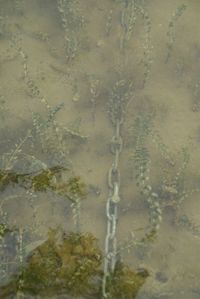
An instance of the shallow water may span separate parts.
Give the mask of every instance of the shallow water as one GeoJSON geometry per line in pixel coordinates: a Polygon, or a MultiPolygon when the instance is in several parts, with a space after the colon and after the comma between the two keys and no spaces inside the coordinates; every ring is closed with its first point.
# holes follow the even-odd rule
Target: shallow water
{"type": "MultiPolygon", "coordinates": [[[[117,242],[117,250],[112,252],[115,258],[113,263],[120,260],[134,271],[139,268],[147,268],[150,274],[135,296],[124,298],[151,299],[159,298],[166,299],[200,298],[198,252],[200,240],[199,200],[200,162],[199,146],[200,138],[199,116],[200,110],[200,87],[199,74],[200,64],[199,19],[200,3],[196,0],[184,1],[90,0],[79,1],[69,0],[0,0],[0,133],[1,147],[0,173],[1,253],[0,285],[4,286],[20,272],[21,267],[27,267],[27,258],[48,239],[48,233],[51,228],[62,230],[66,233],[75,232],[84,234],[91,233],[98,239],[98,244],[103,256],[100,268],[105,272],[106,240],[113,246],[113,239],[106,239],[109,219],[106,214],[106,205],[110,202],[112,215],[114,207],[117,211],[117,217],[113,216],[114,238],[117,242]],[[76,178],[82,191],[70,191],[72,178],[76,178]],[[109,186],[109,172],[112,178],[109,186]]],[[[29,294],[18,287],[18,291],[4,298],[89,298],[80,295],[48,293],[29,294]]],[[[112,262],[108,259],[110,270],[112,262]]],[[[107,297],[110,291],[106,288],[107,297]]]]}

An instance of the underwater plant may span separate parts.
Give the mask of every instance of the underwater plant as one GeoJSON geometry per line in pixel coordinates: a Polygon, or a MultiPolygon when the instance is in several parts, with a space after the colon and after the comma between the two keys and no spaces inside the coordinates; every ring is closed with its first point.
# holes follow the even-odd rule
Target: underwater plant
{"type": "Polygon", "coordinates": [[[124,298],[125,299],[132,299],[136,298],[138,292],[145,282],[148,276],[149,276],[149,272],[145,269],[143,268],[139,269],[136,271],[131,270],[128,266],[123,263],[119,261],[118,261],[115,266],[114,272],[109,275],[107,282],[107,291],[108,299],[124,298]]]}
{"type": "Polygon", "coordinates": [[[82,28],[85,22],[83,15],[80,14],[79,1],[65,0],[57,0],[57,8],[59,12],[62,25],[64,31],[65,53],[67,61],[68,62],[69,62],[73,61],[76,57],[80,49],[82,41],[80,37],[80,32],[79,32],[82,28]]]}
{"type": "Polygon", "coordinates": [[[173,49],[175,41],[176,36],[175,27],[176,24],[179,19],[183,14],[187,7],[185,4],[181,4],[183,5],[178,6],[176,10],[171,17],[170,21],[168,25],[167,38],[168,36],[167,49],[167,54],[165,62],[166,63],[168,62],[171,56],[173,49]]]}
{"type": "Polygon", "coordinates": [[[50,190],[60,195],[64,195],[74,203],[77,199],[85,198],[87,193],[86,192],[86,186],[81,180],[80,176],[75,176],[71,177],[65,182],[61,181],[57,183],[56,175],[60,174],[66,168],[59,166],[55,166],[46,169],[42,169],[42,170],[35,173],[22,173],[22,174],[12,171],[0,170],[0,190],[2,191],[8,186],[12,184],[17,184],[26,189],[43,192],[44,191],[50,190]]]}
{"type": "MultiPolygon", "coordinates": [[[[67,218],[68,200],[72,209],[72,214],[76,229],[74,233],[66,234],[58,230],[50,230],[48,239],[29,254],[26,265],[20,264],[20,270],[8,285],[1,288],[2,298],[20,292],[37,296],[55,297],[60,294],[69,294],[74,297],[99,298],[109,299],[118,298],[135,298],[149,274],[147,270],[143,269],[134,271],[117,259],[121,249],[118,244],[118,203],[126,202],[126,195],[129,191],[126,187],[126,171],[123,175],[124,162],[127,157],[127,149],[124,145],[127,116],[131,118],[137,117],[135,124],[135,143],[132,148],[134,164],[134,180],[148,211],[149,220],[147,232],[142,230],[142,243],[154,240],[159,231],[163,211],[168,204],[174,207],[179,205],[186,196],[182,183],[175,175],[175,182],[151,180],[151,146],[145,142],[147,137],[155,143],[162,157],[171,164],[174,163],[162,139],[152,124],[152,115],[138,115],[137,107],[140,101],[140,93],[151,93],[147,96],[153,98],[153,87],[143,90],[151,69],[152,61],[152,29],[158,26],[155,36],[163,25],[155,26],[156,18],[153,6],[145,0],[121,0],[97,1],[99,5],[94,5],[95,1],[61,0],[52,1],[40,0],[33,4],[23,5],[24,0],[3,1],[3,3],[10,2],[9,6],[21,7],[24,15],[30,6],[35,10],[37,6],[43,9],[43,13],[34,15],[42,18],[42,26],[31,27],[25,20],[19,20],[17,15],[8,19],[12,29],[7,35],[7,25],[4,29],[5,17],[0,18],[0,36],[6,47],[10,37],[15,59],[13,69],[20,63],[23,68],[22,77],[17,70],[15,77],[20,96],[16,92],[16,102],[22,100],[23,108],[27,106],[32,116],[32,128],[25,141],[30,137],[31,141],[27,146],[29,152],[22,151],[23,141],[14,149],[13,153],[4,155],[8,162],[0,166],[0,190],[5,197],[17,189],[25,196],[25,204],[18,213],[19,218],[26,208],[30,205],[34,220],[27,224],[31,235],[34,224],[38,235],[46,220],[49,224],[51,220],[60,222],[63,216],[65,225],[71,225],[67,218]],[[81,232],[80,219],[80,205],[87,194],[86,185],[78,175],[79,171],[71,172],[65,179],[63,172],[67,169],[67,163],[72,164],[71,158],[89,180],[93,165],[100,176],[103,171],[95,167],[94,161],[86,159],[79,146],[87,137],[74,128],[67,126],[76,119],[83,118],[83,124],[91,135],[88,152],[102,141],[93,142],[100,132],[104,137],[103,142],[106,147],[110,128],[103,121],[107,110],[114,134],[110,139],[112,159],[109,152],[101,153],[102,160],[111,159],[111,166],[108,171],[106,208],[107,232],[105,236],[105,245],[103,254],[95,244],[95,236],[81,232]],[[88,122],[88,100],[92,109],[94,124],[96,112],[102,126],[94,127],[88,122]],[[80,53],[84,47],[84,28],[89,29],[89,37],[91,44],[84,54],[80,53]],[[23,166],[19,157],[25,156],[33,157],[23,166]],[[66,125],[59,124],[57,112],[65,106],[60,117],[66,125]],[[57,48],[50,53],[51,44],[58,46],[61,42],[61,49],[57,48]],[[101,286],[105,274],[106,282],[103,295],[101,286]],[[57,18],[48,21],[48,13],[57,18]],[[94,8],[91,16],[88,10],[89,5],[94,8]],[[95,18],[95,24],[90,32],[90,24],[95,18]],[[45,52],[44,41],[49,47],[49,52],[45,52]],[[21,44],[14,43],[15,35],[21,44]],[[103,270],[102,263],[103,257],[106,265],[103,270]],[[43,206],[51,208],[44,212],[43,206]],[[138,88],[137,81],[143,82],[138,88]],[[8,188],[12,185],[21,188],[8,188]],[[51,29],[46,33],[49,23],[51,29]]],[[[171,57],[176,35],[174,29],[186,6],[182,4],[172,17],[168,27],[167,62],[171,57]]],[[[2,207],[9,213],[21,198],[17,198],[17,202],[13,204],[3,199],[2,207]]],[[[0,230],[0,238],[4,238],[8,227],[1,219],[0,230]]],[[[13,86],[6,76],[2,81],[2,87],[13,86]]],[[[16,140],[17,136],[12,139],[12,133],[7,148],[16,140]]],[[[101,196],[107,188],[103,183],[101,196]]],[[[4,98],[0,96],[0,102],[4,107],[4,98]]],[[[12,216],[8,216],[8,223],[13,221],[12,216]]],[[[97,212],[98,205],[91,203],[97,212]]],[[[10,94],[5,93],[10,103],[10,94]]],[[[6,113],[2,107],[0,113],[6,113]]],[[[157,104],[160,99],[153,99],[157,104]]],[[[198,91],[194,95],[197,100],[198,91]]]]}
{"type": "Polygon", "coordinates": [[[19,282],[23,282],[20,285],[20,291],[26,294],[35,296],[39,295],[43,295],[51,297],[61,294],[70,294],[73,296],[87,295],[93,293],[95,289],[96,279],[99,275],[102,256],[101,252],[97,244],[97,239],[92,234],[88,233],[83,234],[77,233],[72,233],[66,234],[62,231],[58,229],[53,229],[49,231],[47,240],[32,251],[28,257],[26,263],[20,271],[20,273],[15,275],[8,284],[0,288],[0,296],[2,299],[17,293],[19,289],[19,282]]]}
{"type": "MultiPolygon", "coordinates": [[[[78,295],[84,298],[101,298],[101,284],[103,273],[101,269],[102,259],[102,253],[98,246],[96,237],[90,233],[76,233],[72,232],[67,234],[62,230],[57,228],[49,230],[47,240],[31,251],[26,260],[26,263],[20,267],[18,273],[13,276],[8,283],[0,287],[0,298],[5,299],[16,294],[21,293],[25,295],[38,296],[47,296],[50,298],[54,298],[59,295],[69,295],[76,299],[78,295]]],[[[113,272],[109,275],[106,287],[107,289],[108,299],[114,299],[118,298],[135,299],[138,292],[145,282],[150,273],[144,267],[134,271],[120,261],[117,261],[113,272]]]]}

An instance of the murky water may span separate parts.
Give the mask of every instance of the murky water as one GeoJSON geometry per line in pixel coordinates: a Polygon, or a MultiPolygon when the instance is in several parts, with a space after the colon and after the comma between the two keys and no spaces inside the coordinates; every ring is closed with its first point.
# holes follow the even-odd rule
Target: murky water
{"type": "Polygon", "coordinates": [[[199,263],[200,227],[199,212],[200,155],[198,150],[200,141],[200,86],[199,75],[200,65],[199,0],[186,1],[136,0],[0,0],[0,180],[0,259],[0,298],[86,298],[119,299],[123,298],[152,299],[200,299],[200,267],[199,263]]]}

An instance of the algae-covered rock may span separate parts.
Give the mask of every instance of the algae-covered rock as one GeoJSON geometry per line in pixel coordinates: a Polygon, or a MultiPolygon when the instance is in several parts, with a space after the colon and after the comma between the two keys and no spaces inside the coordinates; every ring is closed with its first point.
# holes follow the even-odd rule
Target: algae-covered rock
{"type": "Polygon", "coordinates": [[[106,288],[107,292],[107,299],[121,299],[119,298],[128,299],[135,299],[140,289],[143,285],[144,284],[146,279],[149,275],[149,273],[146,269],[142,268],[135,271],[132,270],[126,265],[121,262],[117,262],[115,268],[114,272],[108,277],[107,282],[106,288]]]}
{"type": "Polygon", "coordinates": [[[34,296],[43,295],[51,297],[62,294],[69,294],[75,296],[86,295],[92,294],[95,290],[96,279],[100,272],[99,268],[101,264],[101,253],[98,247],[96,238],[90,233],[85,234],[75,233],[71,233],[67,235],[63,232],[59,230],[51,230],[49,233],[48,239],[42,244],[33,250],[27,259],[26,265],[22,269],[19,274],[14,277],[9,284],[1,288],[0,289],[0,298],[8,298],[7,296],[16,294],[19,290],[25,294],[29,294],[34,296]]]}
{"type": "Polygon", "coordinates": [[[0,170],[0,192],[10,185],[18,185],[21,187],[37,192],[44,192],[50,190],[56,194],[64,196],[73,202],[85,198],[87,193],[86,190],[86,186],[79,176],[72,176],[65,180],[61,179],[57,180],[57,176],[61,175],[65,168],[60,166],[54,166],[54,167],[43,169],[40,171],[33,173],[25,173],[21,174],[14,171],[10,171],[0,170]]]}
{"type": "MultiPolygon", "coordinates": [[[[14,296],[19,292],[25,295],[42,298],[56,298],[60,295],[68,295],[74,298],[79,298],[102,299],[102,283],[103,273],[101,269],[102,263],[102,254],[97,244],[97,239],[90,233],[71,233],[67,234],[59,229],[53,229],[49,231],[47,240],[37,247],[30,253],[24,266],[20,269],[19,273],[14,276],[7,285],[0,287],[0,299],[6,299],[10,296],[14,296]]],[[[121,262],[117,262],[114,271],[107,277],[106,286],[107,299],[135,299],[138,292],[144,283],[149,274],[147,270],[142,268],[136,271],[131,270],[130,268],[121,262]]]]}
{"type": "Polygon", "coordinates": [[[8,186],[13,184],[17,184],[26,189],[32,189],[35,191],[45,191],[48,189],[54,190],[55,188],[53,184],[53,179],[55,175],[61,173],[64,169],[65,168],[59,166],[55,166],[50,168],[39,170],[41,171],[35,172],[20,173],[13,171],[9,171],[0,169],[0,191],[2,191],[8,186]]]}

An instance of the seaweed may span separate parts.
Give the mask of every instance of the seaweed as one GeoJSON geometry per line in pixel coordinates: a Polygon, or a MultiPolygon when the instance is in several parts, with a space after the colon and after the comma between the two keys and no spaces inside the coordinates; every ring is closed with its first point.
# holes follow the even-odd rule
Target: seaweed
{"type": "MultiPolygon", "coordinates": [[[[96,237],[90,233],[77,233],[71,232],[67,234],[59,228],[49,230],[47,240],[33,250],[28,256],[25,264],[21,266],[17,274],[12,277],[8,283],[0,287],[0,297],[3,299],[11,295],[15,295],[20,292],[25,295],[54,297],[58,295],[70,295],[75,298],[82,296],[85,298],[102,298],[101,289],[102,272],[101,268],[102,258],[102,253],[98,246],[96,237]]],[[[140,268],[135,271],[132,270],[126,265],[120,261],[117,261],[113,272],[109,274],[107,283],[108,295],[108,299],[114,299],[118,298],[135,299],[138,292],[145,282],[147,277],[149,276],[149,272],[145,268],[140,268]]]]}
{"type": "Polygon", "coordinates": [[[64,181],[62,180],[58,181],[55,175],[60,175],[63,170],[67,170],[61,166],[55,166],[46,169],[42,169],[41,171],[34,173],[25,173],[23,174],[12,171],[0,170],[0,191],[3,191],[6,187],[10,185],[17,184],[21,187],[36,192],[44,192],[49,190],[59,195],[66,196],[70,201],[74,202],[77,200],[85,198],[87,193],[86,190],[86,185],[82,181],[80,176],[71,176],[68,180],[64,181]]]}
{"type": "Polygon", "coordinates": [[[88,233],[83,234],[77,233],[70,233],[67,235],[59,229],[51,229],[48,235],[48,239],[43,243],[34,249],[28,257],[26,263],[22,268],[19,273],[12,278],[8,284],[0,288],[0,297],[5,299],[9,295],[13,295],[17,293],[19,289],[19,282],[24,282],[20,284],[20,292],[34,296],[41,295],[49,296],[49,297],[61,294],[70,294],[73,296],[86,295],[94,292],[96,280],[95,279],[100,273],[100,268],[102,256],[97,244],[97,239],[92,234],[88,233]]]}
{"type": "Polygon", "coordinates": [[[45,190],[50,189],[54,190],[55,188],[52,182],[53,177],[58,173],[60,173],[63,168],[64,167],[56,166],[48,169],[42,169],[41,171],[34,173],[18,173],[14,171],[0,170],[0,183],[1,191],[3,191],[8,185],[17,184],[18,184],[26,189],[32,189],[35,191],[47,191],[45,190]]]}
{"type": "Polygon", "coordinates": [[[108,278],[107,285],[108,299],[124,298],[125,299],[133,299],[137,297],[138,292],[145,282],[147,277],[149,276],[149,272],[145,269],[141,268],[136,271],[131,270],[128,266],[123,263],[119,261],[118,261],[115,266],[114,272],[110,274],[108,278]]]}
{"type": "Polygon", "coordinates": [[[182,16],[187,7],[185,4],[180,4],[182,5],[178,6],[176,10],[172,15],[168,25],[167,38],[168,36],[167,47],[167,55],[165,61],[165,63],[167,63],[171,57],[171,56],[173,49],[176,37],[176,35],[175,26],[180,17],[182,16]]]}

